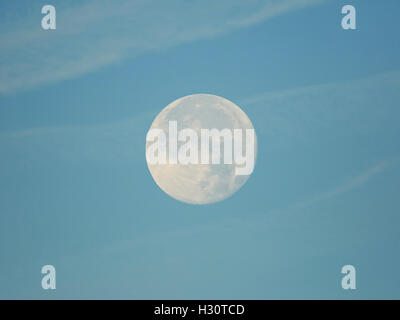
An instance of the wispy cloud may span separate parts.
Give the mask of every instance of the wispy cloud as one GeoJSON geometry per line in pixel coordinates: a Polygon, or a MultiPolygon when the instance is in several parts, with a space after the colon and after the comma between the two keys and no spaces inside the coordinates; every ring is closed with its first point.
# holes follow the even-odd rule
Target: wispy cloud
{"type": "Polygon", "coordinates": [[[41,163],[49,161],[59,161],[69,163],[91,163],[96,162],[109,163],[116,165],[123,163],[129,163],[133,161],[144,161],[145,136],[155,115],[154,112],[148,111],[117,122],[102,124],[71,126],[68,125],[39,127],[8,133],[0,135],[0,148],[4,154],[3,160],[9,155],[19,159],[33,163],[37,162],[41,163]],[[143,154],[136,151],[143,150],[143,154]]]}
{"type": "MultiPolygon", "coordinates": [[[[342,195],[366,184],[373,178],[386,170],[397,162],[398,158],[390,158],[398,152],[398,148],[392,145],[393,139],[399,131],[396,119],[399,113],[398,108],[398,102],[400,98],[400,70],[393,70],[388,72],[372,75],[363,78],[308,86],[272,92],[266,92],[243,99],[240,103],[256,115],[254,122],[258,134],[268,141],[267,147],[269,152],[280,151],[284,148],[288,150],[294,149],[298,150],[298,146],[330,146],[332,150],[347,151],[345,147],[351,145],[352,151],[357,153],[360,141],[368,145],[370,150],[376,150],[375,142],[386,146],[389,152],[381,155],[378,159],[389,159],[379,161],[373,166],[349,178],[349,173],[337,172],[338,177],[348,177],[332,182],[332,188],[304,198],[278,211],[283,212],[290,212],[295,209],[302,209],[342,195]]],[[[366,159],[359,167],[366,167],[368,160],[366,159]]],[[[332,171],[336,168],[328,167],[332,171]]]]}
{"type": "MultiPolygon", "coordinates": [[[[365,78],[339,83],[334,83],[267,93],[245,99],[239,104],[247,110],[257,115],[256,121],[265,124],[256,128],[259,141],[268,141],[266,151],[271,153],[273,143],[280,148],[297,143],[299,132],[303,132],[305,136],[325,142],[329,131],[334,138],[336,146],[346,139],[351,139],[360,134],[368,134],[367,139],[377,136],[376,131],[381,129],[380,138],[388,132],[397,136],[399,131],[397,121],[398,100],[400,91],[399,70],[365,78]],[[339,140],[338,135],[348,134],[343,140],[339,140]],[[384,104],[381,99],[382,96],[388,97],[384,104]],[[272,130],[275,139],[269,139],[272,130]]],[[[110,163],[114,168],[122,163],[131,165],[138,160],[144,162],[145,135],[158,110],[148,110],[142,114],[118,122],[94,125],[43,127],[34,128],[0,135],[0,145],[3,167],[7,171],[7,164],[22,161],[19,165],[25,167],[31,163],[44,164],[55,161],[84,164],[110,163]]],[[[385,154],[378,155],[378,159],[385,159],[366,169],[369,160],[352,168],[349,174],[331,166],[326,169],[335,170],[338,178],[329,183],[333,187],[302,197],[298,201],[293,199],[298,194],[292,194],[275,208],[254,217],[233,218],[228,221],[222,221],[217,226],[204,224],[195,229],[174,231],[179,238],[180,232],[195,234],[215,228],[215,234],[220,234],[220,228],[229,228],[233,230],[238,226],[255,230],[269,225],[270,220],[283,215],[291,216],[294,211],[304,209],[338,197],[373,182],[374,178],[398,163],[399,158],[390,158],[389,152],[397,152],[389,148],[385,154]]],[[[162,238],[158,233],[156,238],[151,234],[143,238],[139,237],[121,244],[123,249],[130,248],[136,243],[147,242],[162,238]]],[[[297,154],[293,152],[293,166],[297,166],[297,154]]],[[[293,181],[298,184],[297,190],[303,188],[302,182],[298,183],[294,177],[293,181]]],[[[114,251],[114,244],[109,249],[114,251]]],[[[266,162],[260,165],[270,165],[266,162]]]]}
{"type": "Polygon", "coordinates": [[[239,105],[245,107],[251,118],[253,112],[256,116],[253,120],[257,133],[265,135],[269,142],[269,148],[281,148],[285,146],[291,147],[300,143],[309,143],[318,140],[323,136],[327,143],[337,143],[338,139],[353,139],[358,136],[368,136],[379,133],[386,134],[393,132],[388,128],[395,128],[393,115],[398,115],[398,102],[400,98],[400,70],[394,70],[362,78],[323,84],[319,84],[272,92],[265,92],[239,101],[239,105]]]}
{"type": "Polygon", "coordinates": [[[294,204],[295,205],[290,206],[291,209],[302,209],[327,200],[334,198],[351,191],[356,188],[360,187],[369,182],[372,178],[381,173],[389,167],[395,160],[390,161],[384,160],[379,163],[354,177],[351,178],[336,186],[331,189],[318,194],[311,198],[294,204]]]}
{"type": "Polygon", "coordinates": [[[134,57],[149,51],[162,49],[190,41],[226,34],[236,29],[252,25],[287,12],[323,2],[325,0],[250,0],[246,1],[228,0],[208,2],[200,1],[181,1],[177,0],[165,1],[140,0],[134,1],[122,0],[117,2],[101,0],[69,1],[60,1],[55,0],[52,4],[57,8],[57,31],[43,31],[40,26],[41,14],[39,3],[30,3],[28,9],[24,8],[23,13],[13,12],[2,13],[4,16],[0,25],[0,41],[2,49],[0,53],[0,94],[11,92],[55,82],[88,73],[125,59],[134,57]]]}
{"type": "MultiPolygon", "coordinates": [[[[377,135],[395,134],[398,130],[396,119],[400,88],[400,71],[391,72],[340,83],[334,83],[261,94],[257,96],[243,99],[239,103],[253,120],[260,142],[268,141],[267,151],[272,152],[293,147],[302,143],[324,140],[324,144],[330,142],[337,145],[341,141],[349,141],[358,137],[369,137],[377,135]],[[381,96],[387,96],[386,105],[382,103],[381,96]]],[[[136,152],[137,148],[144,148],[145,135],[152,121],[160,110],[150,108],[142,113],[120,121],[93,125],[42,127],[32,128],[0,134],[0,145],[5,154],[22,154],[32,160],[41,160],[44,149],[50,157],[64,161],[117,161],[129,162],[135,159],[143,160],[143,155],[136,152]]]]}

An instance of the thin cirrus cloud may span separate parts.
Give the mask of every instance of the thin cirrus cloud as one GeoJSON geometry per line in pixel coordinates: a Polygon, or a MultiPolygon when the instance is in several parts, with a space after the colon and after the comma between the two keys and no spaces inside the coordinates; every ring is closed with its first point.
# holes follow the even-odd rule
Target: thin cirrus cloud
{"type": "MultiPolygon", "coordinates": [[[[381,143],[397,139],[399,131],[397,121],[398,108],[397,104],[400,94],[400,70],[388,72],[350,81],[311,86],[276,92],[269,92],[245,99],[240,103],[250,115],[254,116],[254,123],[259,142],[266,143],[264,152],[281,154],[285,150],[291,152],[295,162],[297,147],[315,147],[330,142],[340,151],[342,144],[349,143],[357,148],[359,141],[369,141],[376,136],[381,143]]],[[[41,127],[12,132],[0,135],[0,146],[3,155],[2,164],[6,168],[11,164],[26,168],[27,163],[33,166],[45,166],[52,163],[107,165],[114,167],[129,166],[144,160],[144,144],[146,132],[155,115],[155,110],[148,110],[139,115],[117,122],[93,125],[41,127]],[[143,152],[136,152],[142,148],[143,152]]],[[[330,163],[320,163],[329,171],[334,170],[336,178],[325,191],[312,193],[277,209],[277,213],[282,214],[304,209],[320,204],[343,195],[367,184],[375,178],[399,163],[398,149],[388,142],[388,146],[373,159],[360,159],[359,165],[346,172],[330,163]]]]}
{"type": "MultiPolygon", "coordinates": [[[[268,152],[287,150],[291,150],[293,146],[332,142],[336,145],[357,139],[369,140],[371,136],[379,136],[383,141],[398,133],[396,118],[397,105],[400,89],[400,71],[393,71],[359,79],[338,83],[326,84],[268,93],[242,100],[240,104],[252,119],[260,142],[269,142],[266,146],[268,152]],[[382,95],[388,97],[385,103],[380,99],[382,95]]],[[[4,155],[27,159],[33,162],[40,163],[46,158],[56,161],[77,163],[86,162],[92,163],[105,162],[114,165],[118,163],[129,163],[143,160],[143,154],[136,152],[137,148],[144,148],[145,135],[158,110],[149,109],[135,116],[116,122],[92,125],[39,127],[1,134],[0,143],[4,155]]]]}
{"type": "Polygon", "coordinates": [[[226,34],[236,29],[246,27],[288,12],[324,2],[326,0],[268,0],[264,1],[252,0],[245,1],[233,0],[213,1],[206,4],[202,1],[153,1],[145,0],[131,1],[125,0],[114,2],[101,0],[71,1],[55,1],[53,3],[57,11],[57,29],[53,31],[43,31],[40,26],[41,8],[37,3],[29,3],[23,13],[17,13],[3,12],[3,18],[0,24],[0,41],[2,48],[0,55],[0,94],[5,94],[56,82],[91,72],[128,58],[132,58],[149,51],[162,49],[190,41],[226,34]]]}
{"type": "Polygon", "coordinates": [[[303,209],[314,205],[327,200],[334,198],[351,191],[362,186],[367,183],[373,178],[387,169],[390,165],[394,165],[398,161],[399,157],[395,157],[390,160],[383,160],[373,166],[353,177],[348,179],[341,183],[335,186],[330,189],[318,194],[311,198],[300,202],[296,203],[289,208],[293,209],[303,209]]]}
{"type": "Polygon", "coordinates": [[[338,139],[353,139],[358,136],[374,136],[385,135],[398,129],[393,115],[398,113],[397,101],[400,97],[400,70],[393,70],[358,79],[348,80],[334,83],[320,84],[274,92],[268,92],[244,99],[238,105],[245,106],[255,114],[254,124],[258,134],[264,134],[269,142],[268,148],[281,148],[285,146],[290,147],[299,143],[307,143],[324,138],[326,143],[331,142],[337,144],[338,139]]]}

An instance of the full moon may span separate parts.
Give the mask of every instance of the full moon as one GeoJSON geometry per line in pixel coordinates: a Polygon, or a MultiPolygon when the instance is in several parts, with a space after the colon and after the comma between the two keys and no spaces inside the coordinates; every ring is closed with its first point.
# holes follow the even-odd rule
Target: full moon
{"type": "MultiPolygon", "coordinates": [[[[218,164],[212,163],[205,164],[200,162],[185,164],[178,163],[170,164],[152,164],[146,156],[148,168],[155,182],[163,191],[176,200],[191,204],[208,204],[223,200],[231,196],[243,186],[248,179],[250,175],[235,175],[235,169],[242,166],[233,161],[225,164],[223,160],[218,164]]],[[[216,129],[220,130],[227,129],[240,129],[244,132],[248,129],[254,129],[250,120],[242,109],[229,100],[218,96],[207,94],[196,94],[183,97],[172,102],[163,109],[154,120],[150,129],[161,129],[166,135],[166,144],[169,145],[169,121],[176,121],[178,130],[189,128],[195,131],[200,138],[202,129],[216,129]]],[[[254,164],[256,159],[257,147],[257,140],[254,132],[254,164]]],[[[223,159],[224,151],[224,142],[221,138],[221,154],[223,159]]],[[[246,151],[245,138],[243,138],[243,155],[246,151]]],[[[146,154],[151,143],[146,141],[146,154]]],[[[178,149],[184,142],[178,140],[177,145],[178,149]]],[[[170,149],[166,148],[167,156],[170,149]]]]}

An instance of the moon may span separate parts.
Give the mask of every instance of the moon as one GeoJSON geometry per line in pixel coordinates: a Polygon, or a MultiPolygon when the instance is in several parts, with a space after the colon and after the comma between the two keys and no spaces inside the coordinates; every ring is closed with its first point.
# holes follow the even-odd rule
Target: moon
{"type": "MultiPolygon", "coordinates": [[[[245,184],[250,175],[235,175],[235,169],[237,165],[234,160],[231,164],[225,164],[223,160],[218,164],[179,164],[151,164],[147,158],[148,168],[156,184],[167,194],[177,200],[191,204],[211,204],[229,198],[245,184]]],[[[186,128],[194,129],[200,138],[200,129],[216,129],[221,130],[226,128],[233,129],[254,129],[253,125],[245,112],[232,102],[219,96],[208,94],[194,94],[177,99],[165,107],[154,120],[150,129],[162,129],[166,134],[167,146],[169,134],[169,121],[177,121],[178,130],[186,128]]],[[[254,132],[254,164],[256,159],[257,147],[257,140],[254,132]]],[[[150,144],[147,140],[146,145],[146,152],[150,144]]],[[[243,154],[247,148],[243,144],[243,154]]],[[[178,149],[182,143],[178,141],[178,149]]],[[[221,140],[221,149],[224,144],[221,140]]]]}

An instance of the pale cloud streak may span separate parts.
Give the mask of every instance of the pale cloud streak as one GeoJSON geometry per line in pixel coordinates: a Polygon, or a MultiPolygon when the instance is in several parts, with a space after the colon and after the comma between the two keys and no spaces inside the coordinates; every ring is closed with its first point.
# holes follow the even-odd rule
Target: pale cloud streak
{"type": "MultiPolygon", "coordinates": [[[[332,140],[336,146],[348,140],[356,145],[357,138],[362,137],[368,140],[378,134],[384,144],[385,134],[396,134],[398,130],[396,119],[397,103],[400,90],[400,71],[393,71],[360,79],[337,83],[326,84],[266,93],[245,99],[239,104],[248,112],[258,115],[254,120],[258,141],[267,142],[264,152],[271,154],[276,151],[280,152],[285,148],[290,149],[294,144],[332,140]],[[384,105],[380,98],[383,95],[390,97],[384,105]],[[256,122],[264,125],[257,127],[256,122]],[[299,143],[299,137],[304,138],[299,143]]],[[[0,134],[0,146],[5,164],[21,161],[21,166],[27,163],[40,164],[51,162],[90,164],[108,164],[114,167],[126,164],[131,165],[145,161],[145,134],[160,109],[150,109],[133,117],[117,122],[93,125],[41,127],[0,134]]],[[[375,158],[376,164],[370,167],[371,160],[367,159],[346,173],[337,168],[327,165],[326,170],[336,170],[337,177],[325,191],[316,190],[314,194],[304,195],[298,200],[291,199],[277,209],[269,210],[263,221],[256,220],[258,224],[275,216],[284,214],[288,215],[297,210],[303,210],[341,196],[369,183],[375,178],[399,163],[400,158],[395,156],[398,152],[389,148],[389,152],[383,153],[375,158]]]]}
{"type": "Polygon", "coordinates": [[[268,0],[262,1],[250,0],[246,1],[228,0],[209,2],[205,5],[204,1],[157,1],[143,0],[133,1],[123,0],[116,2],[100,0],[77,1],[52,1],[57,10],[57,31],[43,31],[40,26],[41,14],[39,5],[34,3],[22,13],[7,13],[0,25],[0,41],[2,49],[0,55],[0,94],[4,94],[51,83],[92,72],[126,59],[133,58],[146,52],[163,49],[190,41],[219,36],[266,20],[294,10],[324,2],[326,0],[268,0]]]}
{"type": "MultiPolygon", "coordinates": [[[[397,109],[396,97],[400,91],[400,71],[394,71],[341,83],[333,83],[266,93],[253,97],[242,99],[238,105],[250,116],[261,142],[268,141],[268,152],[280,151],[302,143],[306,144],[319,139],[323,136],[325,140],[352,139],[357,136],[369,136],[385,128],[385,133],[397,109]],[[377,104],[382,93],[395,94],[388,105],[377,104]]],[[[137,148],[144,148],[145,135],[155,117],[164,105],[157,108],[150,108],[135,116],[114,122],[91,125],[68,126],[70,125],[39,127],[0,134],[0,145],[2,149],[20,153],[33,160],[41,159],[41,150],[45,149],[50,156],[63,161],[111,161],[123,161],[142,160],[144,154],[136,152],[137,148]]]]}
{"type": "Polygon", "coordinates": [[[290,209],[303,209],[327,200],[334,198],[351,191],[362,186],[367,183],[373,178],[387,169],[394,161],[383,160],[374,166],[359,174],[349,179],[327,191],[318,194],[311,198],[297,203],[291,206],[290,209]]]}
{"type": "Polygon", "coordinates": [[[241,100],[238,105],[242,107],[251,118],[252,113],[256,114],[254,125],[258,134],[264,135],[269,142],[269,148],[291,147],[300,143],[308,143],[318,140],[323,136],[327,143],[337,143],[338,139],[352,139],[357,136],[370,136],[379,132],[391,132],[387,129],[393,127],[393,114],[397,114],[398,110],[397,102],[399,98],[400,86],[400,70],[394,70],[361,78],[322,84],[318,84],[271,92],[262,93],[241,100]],[[381,100],[385,96],[385,103],[381,100]]]}

